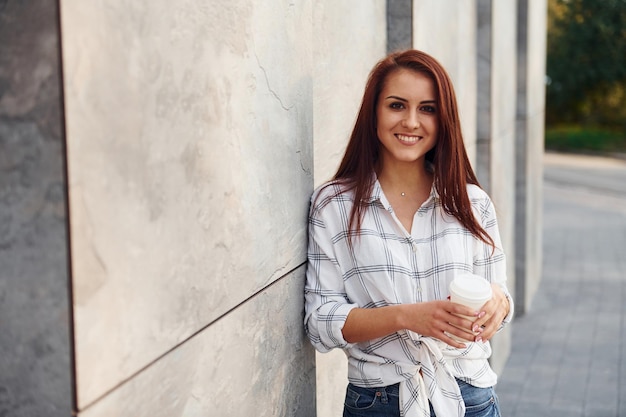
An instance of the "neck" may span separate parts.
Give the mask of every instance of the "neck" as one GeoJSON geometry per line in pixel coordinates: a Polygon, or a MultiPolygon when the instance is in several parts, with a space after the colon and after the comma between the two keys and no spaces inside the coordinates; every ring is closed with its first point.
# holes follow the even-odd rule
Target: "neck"
{"type": "Polygon", "coordinates": [[[412,195],[425,192],[429,193],[432,186],[433,176],[426,168],[424,161],[407,164],[395,164],[392,166],[382,166],[377,173],[379,182],[385,191],[393,194],[397,194],[401,195],[403,193],[412,195]]]}

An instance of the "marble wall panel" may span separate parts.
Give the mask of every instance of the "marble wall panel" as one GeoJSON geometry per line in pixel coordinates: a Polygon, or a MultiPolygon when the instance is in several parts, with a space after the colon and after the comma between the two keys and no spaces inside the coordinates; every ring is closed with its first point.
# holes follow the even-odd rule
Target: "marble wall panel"
{"type": "Polygon", "coordinates": [[[517,249],[516,266],[516,295],[517,311],[521,314],[529,310],[533,296],[537,289],[541,275],[542,251],[542,238],[541,234],[542,224],[542,164],[545,104],[545,65],[547,4],[546,0],[519,0],[518,5],[518,99],[517,108],[516,191],[516,245],[517,249]]]}
{"type": "Polygon", "coordinates": [[[307,202],[313,186],[311,38],[311,2],[237,0],[224,2],[144,0],[131,2],[123,0],[87,2],[70,0],[61,3],[70,197],[75,339],[78,406],[83,408],[264,287],[305,261],[307,202]]]}
{"type": "Polygon", "coordinates": [[[515,297],[517,312],[522,313],[526,310],[525,295],[526,289],[527,259],[528,255],[527,251],[528,225],[527,219],[528,181],[527,169],[528,161],[528,155],[527,148],[528,144],[527,107],[527,73],[528,5],[527,1],[523,0],[518,2],[517,47],[517,97],[516,110],[517,114],[516,131],[515,169],[516,173],[515,191],[516,195],[515,230],[515,239],[516,251],[515,266],[516,280],[515,297]]]}
{"type": "MultiPolygon", "coordinates": [[[[510,253],[513,261],[514,246],[515,180],[515,149],[517,81],[516,77],[517,25],[517,4],[515,0],[492,1],[492,39],[491,90],[491,156],[490,167],[492,174],[490,188],[491,195],[497,208],[499,217],[499,226],[505,250],[510,253]]],[[[509,262],[509,277],[514,278],[514,267],[513,262],[509,262]]]]}
{"type": "Polygon", "coordinates": [[[543,202],[542,198],[543,170],[542,160],[544,151],[545,115],[546,104],[545,96],[547,25],[547,0],[529,0],[528,7],[528,65],[527,70],[528,94],[528,151],[529,199],[527,204],[529,228],[528,245],[528,264],[526,304],[530,305],[539,285],[542,272],[542,236],[543,216],[542,212],[543,202]]]}
{"type": "Polygon", "coordinates": [[[524,299],[524,304],[528,311],[531,307],[533,299],[538,289],[542,275],[543,249],[543,201],[542,197],[543,183],[543,165],[545,122],[545,111],[533,115],[527,120],[529,140],[529,148],[527,165],[528,169],[526,212],[527,212],[527,239],[526,244],[527,260],[525,281],[526,280],[524,299]]]}
{"type": "MultiPolygon", "coordinates": [[[[324,0],[315,2],[313,13],[314,49],[314,152],[315,156],[314,169],[316,186],[330,179],[335,172],[342,157],[356,118],[368,74],[375,63],[386,54],[385,24],[385,3],[377,0],[324,0]]],[[[337,350],[326,354],[316,354],[317,388],[317,417],[341,416],[347,381],[347,360],[342,351],[337,350]]]]}
{"type": "Polygon", "coordinates": [[[28,417],[35,416],[66,417],[71,414],[72,402],[71,353],[69,321],[67,215],[62,116],[61,111],[61,83],[59,53],[58,2],[38,0],[26,2],[12,1],[0,3],[0,416],[28,417]]]}
{"type": "MultiPolygon", "coordinates": [[[[513,0],[491,1],[491,49],[490,136],[489,140],[490,152],[489,168],[491,173],[490,178],[489,191],[496,207],[502,242],[508,260],[507,269],[508,287],[513,293],[515,289],[515,261],[516,257],[515,238],[515,151],[517,80],[516,76],[517,60],[517,2],[513,0]]],[[[500,333],[493,341],[494,354],[491,360],[493,368],[498,372],[503,368],[510,349],[510,327],[500,333]]]]}
{"type": "Polygon", "coordinates": [[[476,128],[477,132],[476,151],[476,175],[483,188],[490,193],[492,172],[490,168],[491,152],[491,137],[492,133],[491,112],[492,101],[491,97],[492,49],[492,0],[476,0],[477,21],[476,38],[477,49],[476,53],[477,59],[477,123],[476,128]]]}
{"type": "Polygon", "coordinates": [[[528,261],[526,278],[527,282],[525,298],[525,302],[529,307],[538,288],[542,272],[542,228],[543,224],[542,213],[543,202],[542,198],[543,166],[541,161],[544,153],[545,113],[545,83],[547,39],[547,0],[528,0],[528,8],[527,81],[528,94],[527,98],[528,120],[528,156],[527,167],[528,179],[527,220],[528,228],[527,247],[528,261]]]}
{"type": "Polygon", "coordinates": [[[386,6],[387,10],[386,13],[387,17],[386,21],[387,25],[387,52],[391,52],[411,48],[413,43],[412,35],[413,31],[413,0],[386,0],[386,6]]]}
{"type": "MultiPolygon", "coordinates": [[[[546,70],[547,30],[547,4],[548,0],[526,0],[527,4],[527,17],[528,21],[527,40],[527,81],[528,85],[527,106],[530,115],[540,115],[545,113],[545,92],[546,70]]],[[[543,139],[540,144],[543,148],[543,139]]]]}
{"type": "Polygon", "coordinates": [[[300,267],[197,334],[185,343],[170,352],[129,381],[79,414],[79,417],[101,417],[122,416],[145,417],[194,417],[217,416],[240,417],[315,417],[315,370],[313,349],[303,331],[302,291],[305,267],[300,267]]]}
{"type": "Polygon", "coordinates": [[[318,185],[330,179],[334,174],[342,157],[357,115],[368,74],[376,62],[385,56],[386,51],[385,34],[385,3],[375,0],[358,0],[340,1],[324,0],[315,2],[313,13],[314,44],[313,48],[314,102],[314,162],[315,184],[318,185]]]}
{"type": "Polygon", "coordinates": [[[453,82],[457,98],[465,143],[470,160],[474,162],[476,155],[476,102],[477,98],[476,39],[476,0],[471,0],[460,2],[453,0],[414,0],[413,5],[413,47],[433,55],[445,67],[453,82]]]}

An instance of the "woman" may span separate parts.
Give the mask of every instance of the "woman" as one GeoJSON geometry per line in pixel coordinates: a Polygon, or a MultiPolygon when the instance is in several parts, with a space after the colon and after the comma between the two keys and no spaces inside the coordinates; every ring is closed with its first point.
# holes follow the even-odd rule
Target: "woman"
{"type": "Polygon", "coordinates": [[[493,387],[497,378],[487,361],[491,353],[489,339],[512,317],[513,305],[506,284],[506,268],[493,206],[488,196],[480,188],[465,151],[453,88],[447,73],[436,60],[421,51],[410,50],[389,55],[375,66],[369,76],[360,110],[343,159],[333,180],[319,188],[313,195],[309,221],[309,245],[305,299],[306,303],[305,326],[312,343],[321,352],[340,347],[348,356],[349,370],[344,416],[500,416],[493,387]],[[469,272],[482,276],[492,284],[494,296],[478,312],[448,301],[448,286],[455,276],[469,272]],[[458,315],[474,317],[474,322],[458,315]]]}

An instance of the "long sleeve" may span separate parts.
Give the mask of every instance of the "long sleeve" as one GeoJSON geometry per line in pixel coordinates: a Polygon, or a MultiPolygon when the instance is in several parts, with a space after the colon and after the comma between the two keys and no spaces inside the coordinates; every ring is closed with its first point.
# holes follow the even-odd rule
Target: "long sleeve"
{"type": "Polygon", "coordinates": [[[315,348],[321,352],[326,352],[336,347],[343,348],[351,346],[343,337],[342,330],[349,312],[358,305],[350,303],[345,290],[342,274],[334,253],[331,232],[321,215],[322,210],[314,206],[311,210],[308,227],[309,233],[308,256],[305,290],[305,328],[310,339],[315,348]]]}

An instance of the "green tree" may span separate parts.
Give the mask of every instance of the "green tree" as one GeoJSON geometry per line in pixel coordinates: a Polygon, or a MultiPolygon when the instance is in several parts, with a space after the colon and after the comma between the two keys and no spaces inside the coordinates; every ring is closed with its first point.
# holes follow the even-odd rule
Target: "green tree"
{"type": "Polygon", "coordinates": [[[548,52],[547,61],[547,71],[549,79],[547,90],[547,124],[576,124],[602,126],[621,129],[626,132],[626,0],[549,0],[548,52]]]}

